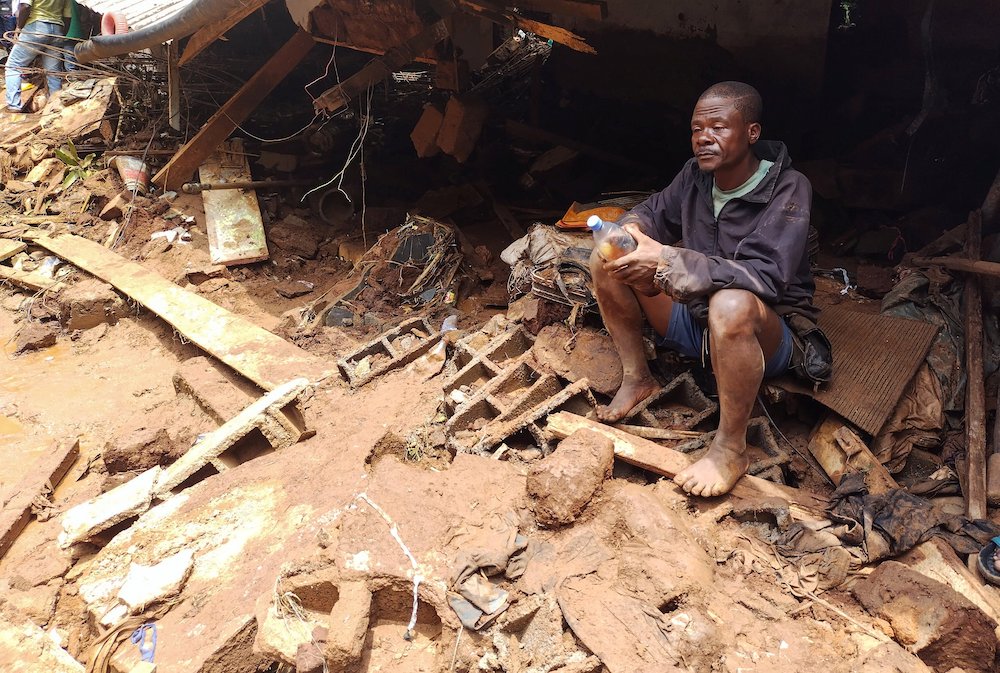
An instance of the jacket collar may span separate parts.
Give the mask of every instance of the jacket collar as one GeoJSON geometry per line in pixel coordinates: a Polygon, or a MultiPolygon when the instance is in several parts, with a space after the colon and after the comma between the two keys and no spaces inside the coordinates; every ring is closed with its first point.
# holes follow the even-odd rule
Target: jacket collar
{"type": "MultiPolygon", "coordinates": [[[[770,167],[765,177],[754,190],[740,198],[744,201],[758,203],[768,203],[773,195],[780,173],[791,167],[791,161],[784,143],[779,141],[760,140],[753,147],[755,154],[759,159],[772,161],[774,165],[770,167]]],[[[688,163],[694,175],[695,182],[700,192],[711,204],[713,181],[712,174],[702,171],[698,168],[696,159],[692,158],[688,163]]]]}

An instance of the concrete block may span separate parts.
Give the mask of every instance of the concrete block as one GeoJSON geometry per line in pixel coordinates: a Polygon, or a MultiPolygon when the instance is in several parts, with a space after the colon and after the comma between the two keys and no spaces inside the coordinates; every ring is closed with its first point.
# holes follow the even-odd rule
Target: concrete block
{"type": "Polygon", "coordinates": [[[465,97],[453,96],[447,104],[437,139],[437,143],[440,149],[453,157],[461,163],[465,162],[474,150],[489,112],[489,106],[483,101],[473,97],[465,97]]]}
{"type": "Polygon", "coordinates": [[[426,104],[420,118],[409,136],[419,158],[424,158],[436,155],[440,150],[437,143],[438,134],[445,116],[438,107],[431,104],[426,104]]]}
{"type": "Polygon", "coordinates": [[[202,410],[221,425],[235,416],[254,401],[254,397],[230,381],[213,361],[203,355],[183,361],[173,376],[173,383],[176,393],[186,394],[193,398],[202,410]]]}
{"type": "MultiPolygon", "coordinates": [[[[193,475],[200,469],[221,455],[249,433],[266,425],[273,434],[276,423],[265,413],[272,408],[279,409],[289,404],[300,395],[309,383],[306,378],[298,378],[279,386],[249,406],[215,430],[207,434],[176,461],[163,471],[155,487],[157,497],[163,498],[168,496],[169,492],[193,475]]],[[[299,437],[282,438],[282,445],[289,441],[298,441],[299,437]]]]}
{"type": "Polygon", "coordinates": [[[62,516],[62,531],[58,538],[59,548],[66,548],[73,544],[86,540],[103,531],[127,519],[145,512],[150,507],[156,485],[161,476],[162,468],[154,467],[135,478],[97,497],[72,508],[62,516]]]}
{"type": "Polygon", "coordinates": [[[339,596],[329,616],[329,631],[327,635],[326,658],[333,670],[347,670],[353,668],[360,662],[370,619],[373,596],[370,590],[364,582],[344,582],[339,585],[339,596]]]}
{"type": "Polygon", "coordinates": [[[87,279],[74,284],[59,296],[60,318],[66,330],[77,330],[88,329],[104,323],[115,324],[120,317],[124,317],[127,313],[126,305],[110,285],[95,279],[87,279]]]}
{"type": "Polygon", "coordinates": [[[52,637],[30,621],[2,613],[0,617],[0,669],[6,673],[34,673],[42,671],[46,673],[84,673],[85,667],[59,646],[52,637]]]}
{"type": "Polygon", "coordinates": [[[992,671],[998,643],[995,631],[998,624],[967,599],[946,585],[933,580],[898,562],[886,560],[868,578],[853,589],[855,596],[870,613],[888,621],[895,634],[895,639],[934,670],[946,671],[959,666],[968,673],[992,671]]]}
{"type": "Polygon", "coordinates": [[[416,360],[436,344],[440,336],[440,332],[433,329],[425,318],[416,318],[404,322],[380,335],[375,339],[357,349],[338,361],[338,367],[352,387],[359,387],[381,375],[407,365],[416,360]]]}
{"type": "Polygon", "coordinates": [[[552,454],[532,465],[529,470],[526,484],[528,493],[533,499],[533,506],[538,523],[545,526],[557,526],[570,523],[576,519],[606,479],[610,477],[614,461],[614,445],[610,439],[591,431],[578,431],[561,442],[552,454]]]}
{"type": "Polygon", "coordinates": [[[151,566],[132,563],[126,576],[125,581],[118,593],[118,599],[127,606],[131,614],[137,614],[145,610],[147,606],[158,603],[179,593],[184,585],[192,570],[194,557],[192,550],[184,549],[151,566]]]}

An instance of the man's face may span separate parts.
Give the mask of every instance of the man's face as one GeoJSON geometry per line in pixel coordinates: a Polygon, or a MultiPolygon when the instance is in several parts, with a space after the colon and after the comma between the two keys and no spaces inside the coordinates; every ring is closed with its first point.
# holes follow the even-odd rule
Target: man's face
{"type": "Polygon", "coordinates": [[[691,139],[693,151],[701,170],[711,173],[741,164],[750,152],[750,146],[759,139],[760,125],[756,123],[747,124],[731,98],[711,96],[699,100],[693,112],[691,123],[692,134],[691,139]]]}

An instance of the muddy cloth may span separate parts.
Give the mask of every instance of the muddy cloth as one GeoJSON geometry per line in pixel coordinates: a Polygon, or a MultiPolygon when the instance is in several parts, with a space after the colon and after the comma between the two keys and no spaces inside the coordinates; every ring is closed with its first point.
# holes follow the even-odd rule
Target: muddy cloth
{"type": "Polygon", "coordinates": [[[487,578],[503,574],[506,579],[515,580],[524,573],[531,554],[527,538],[517,532],[516,528],[510,528],[504,531],[495,531],[482,541],[482,546],[477,545],[459,557],[447,601],[466,628],[476,630],[486,625],[506,608],[510,596],[507,591],[494,584],[487,578]]]}
{"type": "MultiPolygon", "coordinates": [[[[849,572],[863,565],[864,561],[853,549],[844,546],[829,528],[816,529],[807,524],[795,523],[771,542],[740,533],[736,546],[723,561],[733,564],[746,575],[753,572],[773,575],[779,583],[795,596],[804,597],[837,587],[847,579],[849,572]]],[[[829,526],[825,522],[816,526],[829,526]]]]}
{"type": "Polygon", "coordinates": [[[593,238],[589,233],[563,232],[545,224],[535,223],[530,229],[528,234],[509,245],[501,254],[501,259],[512,267],[508,283],[508,292],[512,298],[528,293],[566,305],[590,308],[596,304],[589,264],[589,260],[593,246],[593,238]]]}
{"type": "Polygon", "coordinates": [[[760,141],[753,147],[757,157],[775,162],[760,184],[748,194],[728,202],[717,220],[713,213],[712,197],[713,177],[698,168],[696,159],[689,160],[669,186],[632,209],[620,222],[637,221],[648,234],[667,246],[656,274],[656,281],[669,295],[682,302],[709,295],[721,289],[732,288],[751,291],[781,314],[795,312],[814,320],[819,312],[813,305],[814,282],[810,271],[807,248],[812,191],[808,178],[791,168],[791,161],[783,142],[760,141]],[[672,246],[683,239],[684,248],[672,246]]]}
{"type": "Polygon", "coordinates": [[[874,455],[893,474],[900,472],[904,467],[913,448],[932,449],[941,445],[941,438],[945,423],[945,416],[942,406],[940,381],[933,373],[929,364],[925,362],[914,377],[891,415],[873,441],[871,448],[874,455]]]}
{"type": "Polygon", "coordinates": [[[836,534],[845,544],[859,546],[865,551],[869,563],[887,558],[899,556],[915,546],[936,536],[944,539],[961,555],[977,553],[992,538],[1000,533],[1000,526],[988,520],[974,520],[944,513],[935,508],[929,500],[915,496],[900,489],[893,489],[883,494],[875,495],[868,493],[863,474],[855,472],[845,477],[831,497],[829,513],[833,521],[841,525],[836,534]]]}

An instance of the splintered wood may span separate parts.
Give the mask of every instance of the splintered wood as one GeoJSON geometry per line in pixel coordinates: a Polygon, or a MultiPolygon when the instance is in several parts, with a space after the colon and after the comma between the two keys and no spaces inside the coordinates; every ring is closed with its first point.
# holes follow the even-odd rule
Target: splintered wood
{"type": "Polygon", "coordinates": [[[824,307],[818,323],[830,340],[833,348],[834,367],[832,380],[817,392],[804,386],[796,380],[782,379],[775,384],[796,393],[808,395],[868,433],[876,435],[888,419],[929,350],[938,330],[935,324],[889,316],[862,313],[837,306],[824,307]]]}
{"type": "MultiPolygon", "coordinates": [[[[207,190],[202,193],[212,263],[227,265],[245,264],[265,260],[269,255],[260,209],[255,191],[240,189],[207,190]]],[[[241,183],[251,181],[250,167],[245,154],[242,139],[233,139],[225,142],[200,168],[200,181],[204,183],[241,183]]]]}

